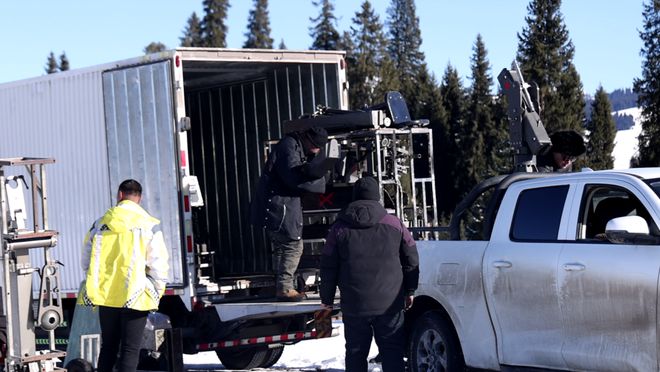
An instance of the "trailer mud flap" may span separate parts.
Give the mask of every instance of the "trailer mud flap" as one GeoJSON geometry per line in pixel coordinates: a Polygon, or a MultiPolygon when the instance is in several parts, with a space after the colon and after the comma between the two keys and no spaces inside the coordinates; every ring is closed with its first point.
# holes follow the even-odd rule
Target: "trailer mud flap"
{"type": "Polygon", "coordinates": [[[331,316],[333,311],[329,309],[319,310],[314,313],[314,319],[316,334],[316,338],[324,338],[332,336],[332,320],[331,316]]]}

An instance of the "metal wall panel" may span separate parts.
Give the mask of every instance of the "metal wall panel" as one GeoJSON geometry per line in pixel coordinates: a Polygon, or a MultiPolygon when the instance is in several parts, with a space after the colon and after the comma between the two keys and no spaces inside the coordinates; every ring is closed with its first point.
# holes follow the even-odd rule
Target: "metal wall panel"
{"type": "MultiPolygon", "coordinates": [[[[0,157],[55,157],[56,163],[46,166],[49,213],[49,228],[59,231],[58,244],[51,250],[53,258],[65,265],[60,268],[61,281],[60,290],[65,293],[72,292],[76,293],[84,274],[80,268],[80,251],[83,239],[90,226],[110,205],[110,194],[109,189],[101,81],[100,71],[60,73],[18,84],[0,84],[0,129],[3,134],[0,138],[0,157]]],[[[43,266],[42,252],[39,248],[31,251],[33,265],[43,266]]],[[[38,289],[39,282],[35,274],[34,288],[38,289]]],[[[26,174],[19,168],[14,170],[26,174]]]]}
{"type": "Polygon", "coordinates": [[[197,243],[207,243],[210,249],[215,251],[216,275],[221,277],[269,272],[271,264],[271,255],[263,230],[252,226],[249,221],[250,204],[264,161],[264,142],[281,137],[283,122],[306,113],[312,113],[319,104],[337,108],[340,104],[337,63],[297,63],[281,65],[269,72],[263,80],[186,92],[186,111],[191,119],[192,128],[189,134],[191,173],[198,177],[205,199],[205,207],[195,211],[195,238],[197,243]]]}
{"type": "Polygon", "coordinates": [[[180,285],[184,282],[181,242],[179,182],[177,172],[177,154],[175,136],[176,132],[173,105],[170,61],[162,62],[106,72],[103,75],[103,87],[105,99],[105,118],[107,126],[107,149],[109,165],[109,180],[110,190],[114,193],[123,180],[133,178],[142,184],[143,188],[142,206],[151,214],[160,220],[165,242],[170,251],[170,274],[168,281],[170,285],[180,285]]]}

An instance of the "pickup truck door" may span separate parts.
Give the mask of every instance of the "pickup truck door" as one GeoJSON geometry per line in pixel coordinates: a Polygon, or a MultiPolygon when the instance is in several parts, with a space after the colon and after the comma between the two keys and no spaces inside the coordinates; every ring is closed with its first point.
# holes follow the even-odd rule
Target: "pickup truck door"
{"type": "Polygon", "coordinates": [[[557,239],[566,224],[563,215],[567,215],[570,209],[567,203],[573,190],[567,183],[558,183],[549,187],[546,179],[542,187],[532,188],[514,184],[507,190],[499,210],[489,245],[486,250],[483,263],[486,295],[497,339],[498,353],[501,364],[553,368],[561,369],[566,367],[561,354],[562,338],[562,322],[557,289],[557,267],[562,245],[557,239]]]}
{"type": "Polygon", "coordinates": [[[580,185],[570,218],[572,228],[568,229],[565,244],[559,260],[558,286],[565,333],[562,353],[569,369],[580,370],[617,371],[658,371],[657,353],[658,281],[660,269],[660,245],[611,244],[598,234],[604,233],[605,223],[611,218],[629,215],[638,215],[644,217],[648,223],[657,225],[649,211],[653,211],[652,202],[646,199],[637,186],[623,181],[612,181],[605,183],[585,183],[580,185]]]}

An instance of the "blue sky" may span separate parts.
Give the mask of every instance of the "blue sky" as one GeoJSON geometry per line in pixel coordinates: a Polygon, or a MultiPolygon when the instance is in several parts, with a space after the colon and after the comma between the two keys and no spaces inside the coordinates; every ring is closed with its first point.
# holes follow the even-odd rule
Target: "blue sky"
{"type": "MultiPolygon", "coordinates": [[[[171,48],[177,47],[188,17],[194,12],[202,15],[202,0],[60,0],[7,0],[0,3],[0,38],[5,52],[0,62],[0,83],[42,75],[47,56],[51,50],[58,56],[65,50],[73,69],[139,56],[146,45],[153,41],[159,41],[171,48]]],[[[431,70],[439,80],[449,63],[456,67],[465,85],[469,85],[470,59],[477,34],[481,33],[487,49],[494,80],[502,68],[509,67],[516,53],[518,43],[517,34],[523,30],[529,0],[417,0],[416,4],[423,38],[422,49],[431,70]]],[[[642,0],[564,0],[562,6],[563,16],[576,50],[574,61],[583,82],[585,93],[593,94],[600,84],[608,91],[632,86],[632,80],[641,75],[640,39],[637,31],[642,27],[642,0]]],[[[311,43],[308,29],[311,24],[309,19],[319,13],[310,0],[269,0],[269,6],[272,35],[277,46],[282,38],[289,49],[307,49],[311,43]]],[[[253,4],[253,0],[230,0],[227,47],[238,48],[244,43],[248,13],[253,4]]],[[[334,0],[339,32],[349,29],[353,17],[362,2],[358,0],[334,0]]],[[[390,0],[371,0],[382,21],[386,19],[390,0]]]]}

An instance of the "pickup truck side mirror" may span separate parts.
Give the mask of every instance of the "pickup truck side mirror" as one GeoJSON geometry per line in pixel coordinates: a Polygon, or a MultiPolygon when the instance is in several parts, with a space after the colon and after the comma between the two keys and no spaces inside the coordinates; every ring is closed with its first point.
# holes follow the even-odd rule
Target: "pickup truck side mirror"
{"type": "Polygon", "coordinates": [[[645,219],[639,216],[626,216],[614,218],[608,221],[606,225],[606,233],[614,231],[625,232],[639,234],[649,234],[649,228],[647,223],[645,219]]]}
{"type": "Polygon", "coordinates": [[[605,235],[608,241],[617,244],[650,245],[655,245],[660,244],[660,237],[658,237],[651,235],[647,221],[643,218],[639,216],[625,216],[609,220],[606,226],[605,235]]]}

